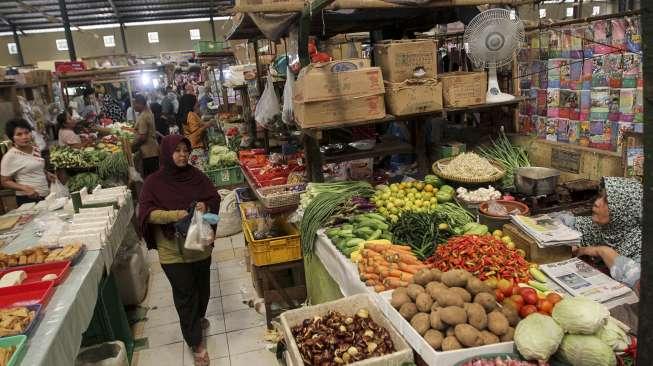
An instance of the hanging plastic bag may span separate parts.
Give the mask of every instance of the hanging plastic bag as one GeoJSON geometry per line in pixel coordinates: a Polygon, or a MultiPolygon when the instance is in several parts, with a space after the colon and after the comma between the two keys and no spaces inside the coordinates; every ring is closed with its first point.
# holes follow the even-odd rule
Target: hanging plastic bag
{"type": "Polygon", "coordinates": [[[60,182],[58,178],[51,184],[50,189],[50,195],[51,195],[53,199],[64,198],[70,197],[69,196],[69,191],[67,187],[60,182]]]}
{"type": "Polygon", "coordinates": [[[295,78],[294,74],[288,66],[286,76],[286,81],[284,87],[283,96],[283,100],[282,121],[286,124],[290,125],[294,122],[293,111],[293,95],[295,78]]]}
{"type": "Polygon", "coordinates": [[[196,209],[187,232],[184,247],[185,249],[189,250],[204,251],[213,241],[213,231],[210,225],[202,220],[202,213],[197,210],[196,209]]]}
{"type": "Polygon", "coordinates": [[[279,102],[271,77],[268,77],[265,89],[256,107],[255,114],[255,119],[258,124],[265,128],[269,125],[273,123],[275,116],[281,113],[279,102]]]}

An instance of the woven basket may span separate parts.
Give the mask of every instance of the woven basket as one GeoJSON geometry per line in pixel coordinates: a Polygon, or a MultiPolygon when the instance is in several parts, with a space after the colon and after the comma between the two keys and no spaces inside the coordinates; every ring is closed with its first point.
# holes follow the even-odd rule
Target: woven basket
{"type": "Polygon", "coordinates": [[[256,189],[256,194],[259,198],[262,204],[267,208],[276,208],[299,205],[300,200],[300,196],[305,190],[306,183],[302,183],[298,184],[289,184],[278,186],[274,186],[264,187],[256,189]],[[304,185],[304,190],[296,192],[287,190],[290,188],[299,185],[304,185]]]}
{"type": "Polygon", "coordinates": [[[453,158],[454,160],[453,156],[448,158],[440,159],[433,164],[432,169],[435,175],[443,179],[450,181],[461,183],[478,184],[495,182],[503,178],[506,173],[502,165],[495,161],[489,160],[492,165],[498,169],[497,173],[489,177],[464,178],[462,177],[450,175],[444,173],[440,170],[440,166],[446,166],[453,158]]]}

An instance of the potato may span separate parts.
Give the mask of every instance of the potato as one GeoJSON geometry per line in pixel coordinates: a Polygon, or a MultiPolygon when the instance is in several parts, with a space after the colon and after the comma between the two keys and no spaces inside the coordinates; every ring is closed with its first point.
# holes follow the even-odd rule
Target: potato
{"type": "Polygon", "coordinates": [[[502,336],[507,332],[509,327],[509,323],[506,317],[500,312],[495,310],[488,314],[488,329],[493,333],[498,336],[502,336]]]}
{"type": "Polygon", "coordinates": [[[446,329],[446,324],[443,323],[440,317],[440,316],[439,312],[442,310],[440,310],[431,311],[429,318],[430,320],[430,325],[432,329],[439,330],[441,331],[446,329]]]}
{"type": "Polygon", "coordinates": [[[456,325],[467,322],[467,314],[462,307],[454,306],[448,306],[439,311],[440,319],[447,324],[452,325],[456,325]]]}
{"type": "Polygon", "coordinates": [[[393,295],[398,294],[396,295],[403,293],[407,295],[408,293],[407,288],[405,287],[399,287],[393,290],[393,295]]]}
{"type": "Polygon", "coordinates": [[[513,341],[514,338],[515,328],[511,327],[509,327],[507,332],[503,335],[500,338],[501,342],[508,342],[513,341]]]}
{"type": "Polygon", "coordinates": [[[440,291],[448,289],[445,285],[440,282],[438,282],[432,281],[426,285],[425,290],[432,298],[433,300],[437,300],[437,295],[440,291]]]}
{"type": "Polygon", "coordinates": [[[483,345],[488,345],[493,344],[500,343],[500,339],[494,334],[486,330],[484,330],[480,332],[481,340],[482,338],[483,345]]]}
{"type": "Polygon", "coordinates": [[[442,272],[438,269],[431,269],[432,281],[441,281],[442,272]]]}
{"type": "Polygon", "coordinates": [[[437,301],[434,301],[431,307],[431,311],[439,310],[441,307],[437,301]]]}
{"type": "Polygon", "coordinates": [[[463,306],[464,302],[460,295],[453,291],[448,289],[446,290],[442,290],[438,292],[436,300],[440,306],[444,307],[451,306],[463,306]]]}
{"type": "Polygon", "coordinates": [[[480,331],[486,329],[488,321],[487,315],[484,308],[480,304],[474,303],[468,303],[465,309],[467,313],[468,323],[480,331]]]}
{"type": "Polygon", "coordinates": [[[442,342],[444,338],[443,334],[440,331],[432,329],[429,329],[424,335],[425,340],[432,348],[437,350],[441,348],[442,342]]]}
{"type": "Polygon", "coordinates": [[[442,351],[449,351],[453,350],[462,349],[462,347],[460,343],[456,338],[455,336],[447,336],[442,342],[442,351]]]}
{"type": "Polygon", "coordinates": [[[420,293],[417,297],[416,301],[417,309],[421,312],[427,313],[430,312],[432,304],[433,304],[433,300],[431,296],[426,293],[420,293]]]}
{"type": "Polygon", "coordinates": [[[465,287],[467,283],[468,279],[469,272],[464,270],[456,269],[455,270],[451,270],[443,273],[441,277],[442,283],[449,287],[465,287]]]}
{"type": "Polygon", "coordinates": [[[463,302],[467,303],[472,301],[472,298],[469,292],[466,290],[460,287],[452,287],[448,289],[456,293],[462,298],[463,302]]]}
{"type": "Polygon", "coordinates": [[[452,327],[447,328],[446,333],[445,333],[447,337],[451,336],[455,336],[455,327],[451,326],[452,327]]]}
{"type": "Polygon", "coordinates": [[[491,288],[482,281],[479,279],[475,277],[468,279],[468,283],[467,284],[466,289],[472,296],[476,296],[478,294],[483,292],[492,293],[492,292],[491,288]]]}
{"type": "Polygon", "coordinates": [[[521,319],[516,309],[515,309],[511,306],[503,306],[501,310],[502,314],[505,316],[509,323],[510,327],[515,327],[519,322],[521,319]]]}
{"type": "Polygon", "coordinates": [[[406,292],[396,292],[396,291],[392,293],[391,304],[395,309],[399,309],[406,303],[412,302],[411,301],[411,300],[409,296],[408,296],[406,292]]]}
{"type": "Polygon", "coordinates": [[[483,292],[478,294],[474,297],[474,302],[479,304],[483,306],[486,312],[490,312],[496,309],[497,305],[496,300],[494,295],[487,293],[483,292]]]}
{"type": "Polygon", "coordinates": [[[400,313],[405,319],[410,320],[412,319],[414,315],[418,313],[417,305],[411,302],[408,302],[403,304],[402,306],[399,310],[400,313]]]}
{"type": "Polygon", "coordinates": [[[429,315],[428,315],[424,313],[418,313],[414,315],[410,321],[411,325],[419,334],[423,336],[430,327],[429,315]]]}
{"type": "Polygon", "coordinates": [[[433,280],[432,274],[430,269],[424,268],[425,269],[421,269],[414,274],[413,278],[413,282],[418,285],[425,286],[433,280]]]}
{"type": "Polygon", "coordinates": [[[467,347],[475,347],[482,344],[482,341],[479,330],[468,324],[459,324],[455,326],[455,336],[461,344],[467,347]]]}
{"type": "Polygon", "coordinates": [[[415,301],[417,297],[420,293],[424,293],[425,291],[423,287],[417,284],[410,284],[407,288],[407,292],[409,297],[414,301],[415,301]]]}

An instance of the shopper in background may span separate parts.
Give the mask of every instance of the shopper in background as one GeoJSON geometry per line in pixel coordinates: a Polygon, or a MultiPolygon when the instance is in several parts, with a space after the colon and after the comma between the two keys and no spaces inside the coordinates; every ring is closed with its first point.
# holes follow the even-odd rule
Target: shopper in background
{"type": "Polygon", "coordinates": [[[1,174],[0,181],[4,188],[14,190],[16,195],[16,201],[18,205],[33,202],[37,202],[46,197],[49,193],[48,181],[53,181],[57,178],[52,174],[45,171],[45,160],[41,157],[39,149],[33,144],[32,129],[31,125],[24,119],[12,119],[6,123],[6,135],[11,139],[13,146],[2,158],[0,165],[1,174]]]}
{"type": "Polygon", "coordinates": [[[57,116],[58,130],[58,141],[59,145],[63,146],[67,146],[75,148],[82,148],[83,144],[81,138],[74,130],[78,122],[74,119],[69,111],[65,111],[57,116]]]}
{"type": "Polygon", "coordinates": [[[212,101],[211,89],[207,86],[200,86],[198,89],[198,101],[200,105],[200,112],[202,116],[208,112],[208,103],[212,101]]]}
{"type": "Polygon", "coordinates": [[[191,144],[192,150],[190,158],[190,164],[198,168],[202,168],[207,159],[207,155],[203,141],[206,129],[210,127],[212,123],[204,123],[199,116],[199,104],[196,96],[189,94],[185,94],[182,98],[180,109],[179,121],[183,121],[182,131],[185,137],[188,138],[191,144]]]}
{"type": "Polygon", "coordinates": [[[168,135],[170,131],[167,121],[163,118],[162,113],[162,108],[161,104],[155,102],[150,104],[150,109],[154,117],[156,131],[157,133],[157,141],[160,142],[163,137],[168,135]]]}
{"type": "Polygon", "coordinates": [[[89,88],[84,91],[83,95],[83,99],[82,106],[79,107],[79,113],[82,118],[86,121],[94,121],[98,115],[100,111],[100,109],[97,103],[95,92],[94,90],[89,88]]]}
{"type": "Polygon", "coordinates": [[[147,104],[147,99],[142,95],[136,95],[134,98],[134,110],[139,113],[137,120],[134,127],[137,133],[135,140],[132,146],[134,152],[139,151],[141,155],[143,179],[158,170],[159,160],[159,147],[156,138],[156,128],[154,116],[147,104]]]}
{"type": "MultiPolygon", "coordinates": [[[[179,99],[172,86],[167,86],[165,92],[165,96],[161,104],[162,106],[162,116],[167,122],[169,126],[178,126],[178,122],[177,118],[179,111],[179,99]]],[[[177,133],[179,133],[179,128],[177,128],[177,133]]]]}
{"type": "Polygon", "coordinates": [[[203,339],[203,329],[208,328],[211,323],[205,318],[210,294],[210,270],[212,246],[203,251],[194,251],[185,249],[183,244],[185,240],[175,224],[186,219],[192,204],[197,203],[196,208],[201,212],[218,213],[220,201],[213,185],[201,171],[189,165],[191,145],[189,140],[179,135],[171,135],[163,138],[161,145],[160,169],[146,179],[140,196],[138,216],[140,233],[146,242],[148,249],[157,249],[162,268],[172,287],[174,304],[179,317],[181,330],[186,344],[192,349],[195,366],[209,366],[209,356],[203,339]]]}
{"type": "Polygon", "coordinates": [[[104,117],[109,118],[114,122],[121,122],[125,119],[123,111],[121,106],[117,99],[113,96],[115,88],[109,84],[105,89],[105,93],[101,97],[101,112],[104,117]]]}

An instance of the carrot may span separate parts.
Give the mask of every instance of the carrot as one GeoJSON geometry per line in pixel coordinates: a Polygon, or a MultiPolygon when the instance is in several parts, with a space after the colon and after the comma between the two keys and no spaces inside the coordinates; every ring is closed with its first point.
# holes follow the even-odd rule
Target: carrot
{"type": "Polygon", "coordinates": [[[398,261],[408,264],[415,265],[421,265],[424,264],[412,255],[404,254],[397,254],[398,258],[398,261]]]}
{"type": "Polygon", "coordinates": [[[387,245],[373,244],[367,244],[366,243],[365,248],[380,254],[381,253],[389,247],[387,245]]]}
{"type": "Polygon", "coordinates": [[[409,283],[398,278],[393,277],[389,277],[384,280],[384,285],[391,288],[406,287],[407,287],[409,283]]]}
{"type": "Polygon", "coordinates": [[[417,273],[420,270],[427,267],[423,265],[411,265],[400,261],[399,265],[399,269],[405,272],[407,272],[413,274],[417,273]]]}
{"type": "Polygon", "coordinates": [[[366,264],[362,261],[358,263],[358,269],[359,273],[361,273],[365,272],[366,264]]]}
{"type": "Polygon", "coordinates": [[[382,292],[386,290],[386,287],[384,285],[380,284],[376,285],[374,287],[375,292],[380,293],[378,292],[382,292]]]}
{"type": "Polygon", "coordinates": [[[378,284],[378,282],[374,280],[368,280],[364,283],[368,286],[374,286],[378,284]]]}
{"type": "Polygon", "coordinates": [[[379,279],[379,275],[375,273],[372,273],[366,272],[361,274],[361,280],[365,281],[370,280],[374,280],[378,281],[379,279]]]}
{"type": "Polygon", "coordinates": [[[400,245],[394,245],[393,244],[392,249],[409,252],[410,253],[412,253],[412,249],[410,246],[400,245]]]}

